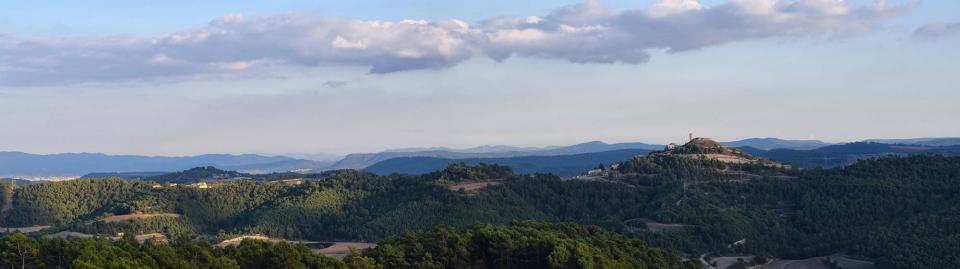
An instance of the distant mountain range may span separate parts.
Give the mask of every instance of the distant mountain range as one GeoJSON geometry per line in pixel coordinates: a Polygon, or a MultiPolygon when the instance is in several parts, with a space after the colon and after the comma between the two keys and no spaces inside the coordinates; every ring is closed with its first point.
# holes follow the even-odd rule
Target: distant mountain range
{"type": "Polygon", "coordinates": [[[960,145],[960,137],[955,137],[953,138],[922,138],[900,139],[869,139],[864,142],[871,142],[889,144],[921,145],[926,146],[955,146],[960,145]]]}
{"type": "Polygon", "coordinates": [[[136,179],[145,179],[150,177],[168,174],[168,172],[98,172],[94,173],[91,173],[81,176],[83,178],[111,178],[136,179]]]}
{"type": "MultiPolygon", "coordinates": [[[[262,173],[294,171],[299,172],[318,172],[337,169],[364,169],[378,163],[398,158],[422,157],[443,160],[471,160],[542,156],[540,157],[563,156],[626,150],[662,150],[664,145],[640,143],[618,143],[610,144],[598,141],[594,141],[575,145],[546,147],[483,146],[465,149],[437,148],[414,148],[390,150],[377,153],[350,154],[336,161],[330,160],[333,156],[326,154],[294,154],[290,156],[267,156],[251,154],[237,155],[215,154],[180,157],[159,157],[124,155],[108,155],[97,153],[72,153],[43,155],[18,152],[0,152],[0,176],[32,176],[36,177],[53,176],[74,176],[92,173],[127,173],[142,173],[147,170],[156,173],[184,170],[195,167],[213,166],[218,168],[256,174],[262,173]]],[[[810,156],[819,156],[823,164],[821,152],[830,151],[829,147],[844,146],[815,140],[789,140],[774,138],[752,138],[721,143],[726,146],[748,148],[758,151],[770,151],[755,155],[768,156],[772,159],[783,158],[795,158],[786,162],[798,162],[802,168],[813,163],[810,156]],[[826,148],[825,151],[808,151],[826,148]]],[[[886,144],[921,145],[927,147],[960,145],[960,138],[918,138],[914,139],[872,139],[867,141],[886,144]]],[[[850,153],[848,157],[836,157],[835,163],[826,160],[827,166],[834,166],[859,158],[850,153]]],[[[430,160],[432,164],[446,161],[430,160]]],[[[899,154],[903,151],[887,151],[899,154]]],[[[835,155],[826,154],[828,159],[835,155]]]]}
{"type": "Polygon", "coordinates": [[[485,158],[451,159],[431,157],[402,157],[386,160],[375,164],[364,169],[366,171],[382,175],[395,173],[417,175],[436,171],[444,169],[448,164],[461,162],[472,165],[481,163],[502,165],[511,167],[517,173],[550,173],[565,177],[579,175],[601,164],[607,165],[640,155],[644,155],[652,151],[643,149],[624,149],[619,150],[568,155],[546,156],[531,156],[496,158],[485,158]]]}
{"type": "Polygon", "coordinates": [[[858,160],[892,155],[903,156],[922,154],[934,154],[948,156],[960,156],[960,145],[938,147],[915,145],[889,144],[866,142],[859,142],[847,144],[827,146],[811,150],[779,149],[764,150],[751,147],[741,147],[741,149],[753,155],[762,157],[803,168],[821,167],[826,168],[853,164],[858,160]]]}
{"type": "Polygon", "coordinates": [[[6,178],[0,178],[0,183],[12,183],[15,185],[27,185],[43,183],[45,181],[37,181],[20,179],[6,178]]]}
{"type": "Polygon", "coordinates": [[[108,155],[96,153],[74,153],[42,155],[19,152],[0,152],[0,176],[74,176],[97,172],[117,173],[151,171],[163,172],[168,171],[178,171],[201,166],[214,166],[231,170],[254,170],[273,171],[308,165],[323,167],[322,163],[300,160],[279,156],[270,157],[250,154],[238,155],[215,154],[183,157],[156,157],[125,155],[108,155]],[[300,164],[292,167],[291,163],[300,164]]]}
{"type": "Polygon", "coordinates": [[[750,138],[742,140],[726,142],[721,142],[722,145],[732,147],[750,147],[763,150],[780,149],[795,149],[799,150],[814,149],[826,146],[833,145],[833,144],[817,140],[787,140],[775,138],[750,138]]]}
{"type": "Polygon", "coordinates": [[[350,154],[330,167],[330,169],[362,169],[377,163],[395,158],[410,157],[428,157],[442,159],[470,159],[493,158],[504,158],[528,156],[551,156],[568,155],[630,149],[657,150],[662,149],[664,145],[657,145],[641,143],[623,143],[609,144],[598,141],[593,141],[574,145],[561,147],[527,148],[504,146],[486,146],[461,150],[442,148],[430,148],[407,149],[412,151],[393,150],[377,153],[350,154]],[[426,151],[415,151],[421,149],[426,151]]]}

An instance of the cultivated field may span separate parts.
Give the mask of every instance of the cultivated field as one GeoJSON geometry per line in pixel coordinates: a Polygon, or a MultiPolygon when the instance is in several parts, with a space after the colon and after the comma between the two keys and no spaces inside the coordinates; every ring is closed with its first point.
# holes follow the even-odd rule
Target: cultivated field
{"type": "Polygon", "coordinates": [[[263,235],[245,235],[223,241],[217,244],[218,247],[235,246],[239,245],[244,239],[260,240],[274,242],[285,242],[293,244],[300,244],[315,245],[317,244],[330,245],[323,248],[315,248],[314,250],[318,253],[339,258],[342,258],[349,254],[349,250],[353,248],[360,250],[371,248],[376,246],[376,244],[361,242],[331,242],[309,241],[295,241],[277,238],[273,238],[263,235]]]}
{"type": "Polygon", "coordinates": [[[825,256],[823,257],[816,257],[803,260],[779,260],[761,267],[761,269],[831,269],[822,262],[828,257],[833,260],[838,261],[838,265],[842,268],[847,269],[874,269],[875,267],[873,262],[852,259],[840,256],[825,256]]]}
{"type": "Polygon", "coordinates": [[[151,214],[138,214],[118,215],[106,217],[103,220],[104,222],[109,223],[125,221],[136,219],[140,219],[156,217],[173,217],[178,218],[182,216],[174,213],[153,213],[151,214]]]}
{"type": "MultiPolygon", "coordinates": [[[[74,238],[92,238],[96,235],[70,231],[63,231],[54,234],[50,234],[45,236],[47,238],[59,238],[63,239],[74,238]]],[[[167,242],[167,238],[164,234],[158,233],[152,233],[148,234],[143,234],[134,236],[135,240],[139,242],[143,242],[151,239],[163,242],[167,242]]],[[[122,239],[122,237],[116,236],[101,236],[104,238],[111,240],[117,241],[122,239]]]]}
{"type": "Polygon", "coordinates": [[[680,230],[691,225],[683,224],[672,224],[660,223],[649,219],[643,218],[636,218],[625,221],[626,226],[635,229],[633,230],[645,229],[652,232],[668,231],[675,230],[680,230]]]}
{"type": "Polygon", "coordinates": [[[294,241],[283,239],[277,238],[273,238],[263,235],[244,235],[238,237],[222,241],[215,246],[219,246],[217,247],[235,246],[239,245],[242,241],[246,239],[266,241],[273,242],[302,243],[306,244],[313,243],[319,243],[321,242],[305,241],[294,241]]]}
{"type": "Polygon", "coordinates": [[[739,262],[739,259],[742,259],[744,262],[749,263],[756,257],[754,256],[727,256],[723,257],[716,257],[711,259],[710,262],[711,264],[716,263],[716,268],[723,269],[727,268],[739,262]]]}
{"type": "Polygon", "coordinates": [[[8,228],[4,227],[0,227],[0,232],[7,233],[14,233],[18,232],[23,233],[31,233],[40,231],[52,227],[50,226],[33,226],[29,227],[12,227],[8,228]]]}
{"type": "Polygon", "coordinates": [[[448,189],[452,191],[458,191],[462,189],[468,194],[476,194],[484,188],[490,187],[502,184],[499,180],[492,180],[488,181],[466,181],[457,183],[449,186],[448,189]]]}
{"type": "Polygon", "coordinates": [[[376,247],[376,244],[369,243],[355,242],[334,242],[331,246],[318,250],[319,253],[343,259],[342,258],[349,254],[349,250],[352,248],[360,250],[376,247]]]}

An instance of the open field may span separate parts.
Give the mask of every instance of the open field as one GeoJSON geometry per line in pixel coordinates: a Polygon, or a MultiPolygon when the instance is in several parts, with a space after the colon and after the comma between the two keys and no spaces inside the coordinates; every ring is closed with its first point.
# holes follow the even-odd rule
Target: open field
{"type": "MultiPolygon", "coordinates": [[[[58,233],[46,235],[45,238],[59,238],[63,239],[74,238],[91,238],[95,237],[95,235],[83,233],[68,231],[63,231],[58,233]]],[[[134,236],[135,240],[139,242],[143,242],[151,239],[163,242],[167,242],[167,238],[164,234],[158,233],[152,233],[148,234],[143,234],[134,236]]],[[[119,236],[102,236],[102,238],[106,238],[115,241],[123,239],[119,236]]]]}
{"type": "Polygon", "coordinates": [[[52,227],[48,225],[46,226],[42,226],[20,227],[0,227],[0,232],[7,233],[14,233],[18,232],[23,233],[31,233],[40,231],[52,227]]]}
{"type": "Polygon", "coordinates": [[[724,257],[716,257],[711,259],[710,262],[711,264],[716,263],[716,268],[723,269],[727,268],[735,264],[740,260],[737,259],[742,259],[744,262],[749,263],[756,257],[754,256],[726,256],[724,257]]]}
{"type": "Polygon", "coordinates": [[[376,244],[369,243],[355,242],[330,242],[334,245],[321,249],[317,250],[318,253],[324,254],[330,256],[332,256],[343,259],[342,258],[349,254],[350,247],[358,250],[358,251],[370,248],[376,247],[376,244]]]}
{"type": "Polygon", "coordinates": [[[801,260],[783,260],[775,261],[760,268],[763,269],[831,269],[823,263],[823,260],[829,257],[833,260],[836,260],[841,268],[848,269],[871,269],[875,268],[874,262],[852,259],[840,256],[826,256],[822,257],[817,257],[801,260]]]}
{"type": "Polygon", "coordinates": [[[321,243],[323,242],[309,241],[295,241],[278,238],[273,238],[263,235],[255,234],[257,235],[245,235],[236,237],[231,239],[225,240],[217,244],[218,247],[234,246],[239,245],[242,241],[246,239],[267,241],[276,243],[277,242],[284,242],[296,244],[299,243],[308,244],[317,243],[321,243]]]}
{"type": "Polygon", "coordinates": [[[449,186],[448,189],[455,192],[463,189],[466,193],[471,194],[475,194],[484,188],[490,187],[502,184],[499,180],[492,180],[488,181],[466,181],[457,183],[449,186]]]}
{"type": "Polygon", "coordinates": [[[624,222],[627,226],[636,230],[645,229],[652,232],[668,231],[675,230],[680,230],[691,225],[683,224],[672,224],[660,223],[649,219],[643,218],[634,218],[636,219],[631,219],[624,222]],[[641,224],[643,225],[636,225],[641,224]]]}
{"type": "Polygon", "coordinates": [[[270,237],[262,235],[245,235],[223,241],[217,244],[218,247],[237,246],[245,239],[260,240],[274,242],[285,242],[293,244],[306,244],[310,245],[323,244],[328,246],[321,248],[315,248],[314,250],[318,253],[339,258],[342,258],[349,254],[349,250],[353,248],[360,250],[371,248],[376,246],[377,244],[361,242],[332,242],[310,241],[296,241],[270,237]]]}
{"type": "Polygon", "coordinates": [[[713,159],[722,162],[732,164],[747,164],[758,163],[763,164],[767,166],[785,168],[789,168],[792,166],[773,162],[768,160],[758,159],[751,159],[740,156],[725,154],[712,153],[710,154],[689,154],[677,155],[687,158],[700,158],[713,159]]]}
{"type": "Polygon", "coordinates": [[[68,231],[64,231],[53,234],[46,235],[43,237],[50,238],[59,238],[63,239],[74,238],[90,238],[94,237],[94,235],[83,233],[68,231]]]}
{"type": "Polygon", "coordinates": [[[174,213],[153,213],[151,214],[138,214],[118,215],[106,217],[103,220],[104,222],[109,223],[125,221],[136,219],[140,219],[156,217],[173,217],[178,218],[182,216],[174,213]]]}

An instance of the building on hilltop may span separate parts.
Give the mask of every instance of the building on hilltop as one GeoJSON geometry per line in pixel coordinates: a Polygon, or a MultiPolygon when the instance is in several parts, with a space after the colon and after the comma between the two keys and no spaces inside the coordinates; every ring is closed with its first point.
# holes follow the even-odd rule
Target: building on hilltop
{"type": "Polygon", "coordinates": [[[665,150],[668,151],[677,149],[679,146],[675,143],[668,143],[670,144],[666,145],[665,150]]]}

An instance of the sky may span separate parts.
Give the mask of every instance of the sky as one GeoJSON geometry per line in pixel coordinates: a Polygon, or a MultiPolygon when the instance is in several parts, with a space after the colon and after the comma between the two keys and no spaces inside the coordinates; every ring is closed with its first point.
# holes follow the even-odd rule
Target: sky
{"type": "Polygon", "coordinates": [[[876,138],[938,137],[960,136],[960,60],[960,1],[755,0],[569,1],[459,1],[419,0],[341,1],[170,1],[19,1],[0,5],[0,151],[43,153],[78,152],[180,156],[210,153],[352,153],[411,147],[501,145],[532,146],[564,145],[589,141],[665,143],[683,141],[689,132],[723,141],[762,136],[840,142],[876,138]]]}

